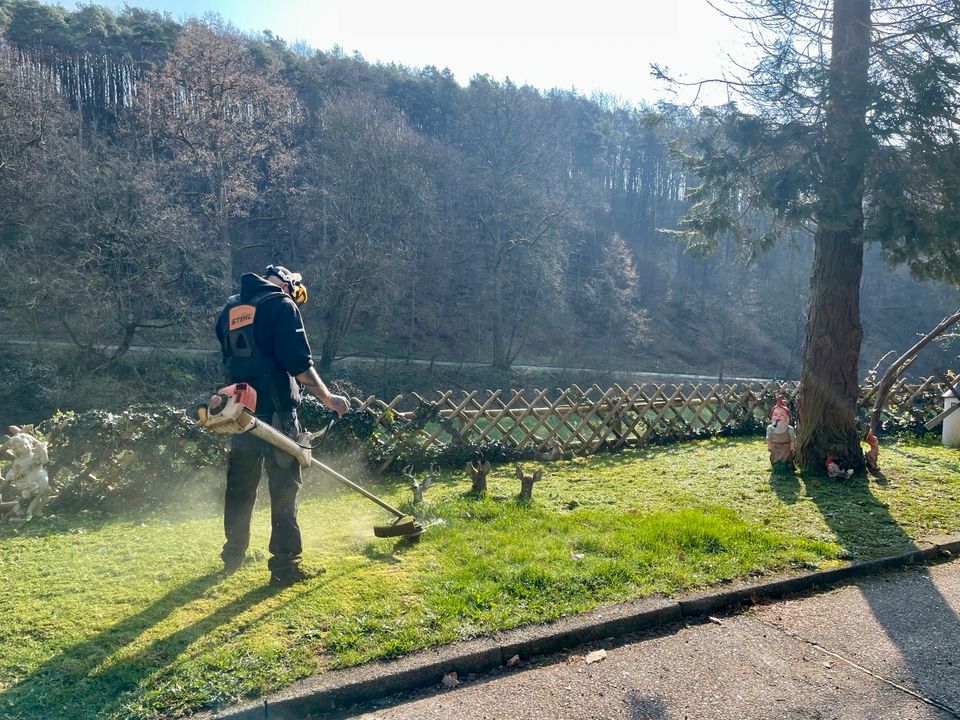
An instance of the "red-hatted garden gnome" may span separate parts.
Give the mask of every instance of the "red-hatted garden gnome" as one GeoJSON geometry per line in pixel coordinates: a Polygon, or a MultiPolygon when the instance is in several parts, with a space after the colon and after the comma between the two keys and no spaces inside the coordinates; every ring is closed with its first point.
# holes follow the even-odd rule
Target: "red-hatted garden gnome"
{"type": "Polygon", "coordinates": [[[796,429],[790,425],[790,413],[781,396],[777,396],[775,404],[771,412],[771,423],[767,426],[766,433],[767,448],[770,454],[770,461],[774,470],[778,472],[794,472],[794,453],[796,449],[796,429]]]}
{"type": "Polygon", "coordinates": [[[850,478],[854,474],[854,469],[847,469],[845,470],[840,467],[832,455],[828,455],[825,464],[828,477],[835,479],[837,478],[846,479],[850,478]]]}
{"type": "Polygon", "coordinates": [[[870,449],[865,454],[865,461],[868,469],[875,473],[879,472],[878,458],[879,454],[879,444],[877,439],[872,430],[868,430],[865,440],[870,449]]]}

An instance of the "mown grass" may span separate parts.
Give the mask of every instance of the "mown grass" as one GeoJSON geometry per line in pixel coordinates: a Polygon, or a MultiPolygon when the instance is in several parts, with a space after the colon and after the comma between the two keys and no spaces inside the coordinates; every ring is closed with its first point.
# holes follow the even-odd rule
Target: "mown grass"
{"type": "MultiPolygon", "coordinates": [[[[373,539],[370,526],[390,519],[360,496],[342,492],[321,476],[308,476],[301,509],[306,565],[326,567],[324,575],[283,591],[269,589],[264,556],[269,522],[264,503],[255,515],[252,549],[259,554],[230,577],[217,573],[222,520],[217,507],[197,507],[168,516],[101,518],[91,515],[39,519],[26,524],[0,526],[0,692],[0,716],[7,718],[168,718],[274,690],[307,675],[575,613],[630,598],[676,593],[739,578],[886,554],[910,547],[916,538],[960,530],[960,456],[931,442],[895,441],[882,447],[883,480],[833,481],[772,475],[760,439],[717,439],[543,465],[546,477],[535,486],[533,503],[520,503],[512,466],[494,469],[487,498],[470,498],[468,479],[453,472],[436,481],[415,513],[429,528],[419,543],[373,539]]],[[[410,490],[398,485],[370,485],[389,500],[409,510],[410,490]]]]}

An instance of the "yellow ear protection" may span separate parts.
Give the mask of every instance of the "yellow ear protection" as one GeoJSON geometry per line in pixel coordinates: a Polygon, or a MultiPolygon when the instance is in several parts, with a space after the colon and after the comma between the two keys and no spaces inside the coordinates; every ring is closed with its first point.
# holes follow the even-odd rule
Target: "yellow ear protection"
{"type": "Polygon", "coordinates": [[[289,293],[294,301],[299,305],[305,304],[308,300],[308,292],[302,281],[302,275],[299,273],[294,273],[281,266],[269,265],[265,271],[265,277],[276,276],[282,281],[288,284],[289,288],[289,293]]]}

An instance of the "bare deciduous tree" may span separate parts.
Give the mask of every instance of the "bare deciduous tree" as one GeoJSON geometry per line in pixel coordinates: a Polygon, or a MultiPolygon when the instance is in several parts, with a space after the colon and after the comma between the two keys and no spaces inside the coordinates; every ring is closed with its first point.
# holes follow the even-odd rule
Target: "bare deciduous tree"
{"type": "Polygon", "coordinates": [[[317,269],[317,280],[308,312],[321,314],[321,341],[319,364],[322,370],[329,368],[360,311],[375,312],[396,301],[399,286],[411,281],[409,261],[430,218],[434,202],[432,184],[420,165],[418,155],[423,142],[409,127],[401,114],[386,103],[364,94],[342,94],[329,99],[322,108],[322,128],[306,159],[308,184],[295,210],[302,237],[299,243],[306,262],[317,269]]]}
{"type": "Polygon", "coordinates": [[[42,204],[50,209],[43,218],[34,220],[17,246],[20,267],[30,267],[33,290],[30,305],[48,327],[56,323],[61,331],[99,364],[108,367],[123,358],[137,339],[150,345],[152,331],[166,331],[162,336],[168,342],[181,332],[211,322],[209,274],[216,265],[215,251],[198,233],[181,206],[172,201],[148,165],[137,161],[134,155],[117,152],[115,148],[101,146],[90,149],[74,147],[69,155],[53,160],[58,164],[57,181],[40,188],[42,204]]]}
{"type": "Polygon", "coordinates": [[[173,48],[162,68],[151,76],[137,105],[157,149],[172,159],[172,169],[186,196],[201,210],[218,240],[223,260],[224,288],[231,288],[236,244],[233,220],[248,216],[267,186],[281,184],[295,162],[291,148],[295,129],[302,116],[296,98],[274,69],[257,66],[249,41],[214,19],[204,23],[189,20],[183,27],[173,48]]]}
{"type": "Polygon", "coordinates": [[[549,113],[549,103],[531,87],[516,87],[509,80],[500,85],[486,76],[473,78],[467,93],[468,108],[463,117],[463,148],[471,165],[478,246],[483,272],[485,311],[489,313],[493,367],[507,370],[517,357],[526,336],[544,322],[537,310],[549,305],[556,311],[565,304],[556,292],[568,254],[559,229],[569,210],[559,181],[563,164],[559,150],[563,133],[559,117],[549,113]]]}

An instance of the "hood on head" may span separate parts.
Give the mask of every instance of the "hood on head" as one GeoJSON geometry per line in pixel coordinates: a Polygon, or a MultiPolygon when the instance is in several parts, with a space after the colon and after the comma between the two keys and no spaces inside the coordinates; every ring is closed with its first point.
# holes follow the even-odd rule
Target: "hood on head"
{"type": "Polygon", "coordinates": [[[269,282],[262,277],[254,273],[246,273],[241,276],[240,283],[240,301],[247,302],[256,296],[265,293],[274,293],[283,295],[284,291],[279,287],[269,282]]]}

